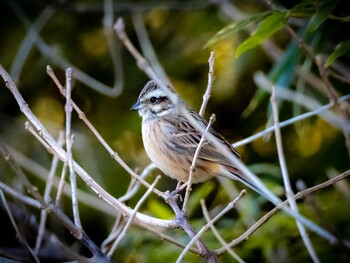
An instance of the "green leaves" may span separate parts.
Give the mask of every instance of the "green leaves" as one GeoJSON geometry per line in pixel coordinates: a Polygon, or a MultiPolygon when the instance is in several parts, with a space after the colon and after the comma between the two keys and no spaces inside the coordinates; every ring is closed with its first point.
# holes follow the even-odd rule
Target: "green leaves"
{"type": "MultiPolygon", "coordinates": [[[[236,33],[253,25],[258,25],[257,29],[243,43],[238,46],[236,53],[236,57],[260,44],[265,40],[281,29],[287,22],[289,17],[311,18],[307,28],[308,33],[314,33],[323,23],[327,18],[331,17],[331,13],[338,4],[340,0],[324,0],[326,1],[312,2],[304,2],[297,4],[289,10],[267,11],[255,14],[248,17],[237,22],[232,23],[220,30],[215,36],[211,38],[205,46],[205,48],[216,43],[220,40],[228,36],[233,33],[236,33]]],[[[343,51],[342,49],[338,51],[343,51]]]]}
{"type": "Polygon", "coordinates": [[[288,19],[288,12],[286,11],[278,11],[274,12],[263,21],[262,22],[259,28],[254,32],[252,36],[244,41],[238,48],[236,52],[236,56],[240,55],[244,52],[256,46],[276,32],[282,28],[286,23],[288,19]]]}
{"type": "Polygon", "coordinates": [[[208,42],[205,46],[205,48],[216,43],[217,42],[233,33],[236,33],[246,28],[251,25],[260,23],[260,25],[256,31],[238,47],[236,54],[237,57],[246,51],[256,46],[269,37],[277,31],[281,29],[286,23],[288,19],[288,11],[267,11],[260,13],[256,14],[234,23],[232,23],[225,27],[221,30],[212,38],[208,42]]]}
{"type": "Polygon", "coordinates": [[[316,12],[312,17],[308,26],[308,30],[312,32],[314,32],[327,18],[338,4],[339,0],[325,0],[327,1],[322,1],[320,6],[318,7],[316,12]]]}
{"type": "Polygon", "coordinates": [[[333,63],[337,58],[346,54],[350,52],[350,40],[346,40],[338,44],[335,48],[333,52],[327,59],[325,63],[326,68],[327,67],[333,63]]]}
{"type": "Polygon", "coordinates": [[[248,17],[237,22],[232,23],[222,29],[218,32],[217,32],[215,36],[210,39],[205,46],[205,48],[216,43],[220,40],[228,36],[233,33],[236,33],[240,31],[253,24],[256,24],[260,22],[272,13],[271,11],[268,11],[260,13],[249,16],[248,17]]]}

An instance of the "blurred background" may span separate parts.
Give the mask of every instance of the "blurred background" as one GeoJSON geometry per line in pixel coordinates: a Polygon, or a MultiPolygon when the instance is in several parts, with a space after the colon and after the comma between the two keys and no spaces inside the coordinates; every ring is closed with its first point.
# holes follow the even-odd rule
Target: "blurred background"
{"type": "MultiPolygon", "coordinates": [[[[323,106],[330,101],[322,78],[312,56],[304,51],[291,36],[289,31],[282,27],[260,44],[237,57],[237,48],[258,28],[261,21],[255,20],[241,30],[227,30],[217,38],[219,31],[250,16],[271,10],[271,1],[115,1],[39,1],[6,0],[0,2],[0,62],[16,82],[21,93],[33,112],[55,137],[65,128],[64,98],[46,72],[46,66],[50,65],[61,82],[65,82],[65,67],[73,67],[73,99],[106,141],[132,169],[141,172],[150,162],[143,148],[140,130],[141,120],[137,113],[129,110],[148,78],[137,66],[134,60],[119,40],[112,27],[118,16],[124,19],[126,32],[135,46],[149,55],[146,44],[149,40],[160,63],[174,88],[193,109],[199,110],[208,80],[208,60],[211,51],[215,51],[215,81],[205,117],[216,114],[215,129],[233,143],[253,135],[271,125],[270,94],[260,87],[257,72],[263,72],[269,80],[287,90],[306,95],[323,106]]],[[[338,127],[323,118],[315,116],[295,123],[282,129],[284,152],[292,185],[295,192],[325,181],[349,169],[349,150],[346,146],[349,127],[338,127]]],[[[349,9],[344,1],[305,1],[275,1],[272,7],[278,10],[294,10],[293,16],[289,16],[288,23],[310,49],[313,56],[319,55],[324,62],[338,44],[349,39],[349,9]],[[324,3],[330,5],[324,19],[319,21],[316,28],[311,28],[310,24],[324,3]]],[[[302,242],[294,220],[280,212],[246,241],[233,248],[245,262],[307,262],[311,260],[302,242]]],[[[73,148],[74,159],[102,186],[115,197],[123,196],[130,181],[128,173],[114,160],[74,112],[71,130],[75,137],[73,148]]],[[[299,203],[301,212],[341,239],[350,239],[349,215],[350,211],[350,198],[349,181],[345,180],[313,194],[299,203]]],[[[0,134],[9,148],[45,169],[50,170],[52,156],[24,127],[25,119],[12,95],[1,81],[0,86],[0,134]]],[[[182,249],[159,239],[145,229],[135,226],[128,231],[113,258],[121,262],[175,262],[182,249]]],[[[244,162],[274,192],[283,198],[284,194],[274,135],[270,134],[237,148],[244,162]]],[[[217,223],[217,227],[227,242],[239,236],[254,222],[273,207],[250,190],[240,203],[237,211],[233,210],[217,223]]],[[[189,217],[192,224],[198,229],[205,224],[199,202],[203,197],[213,216],[229,202],[232,194],[223,189],[220,182],[213,180],[196,186],[191,197],[189,217]]],[[[107,236],[116,218],[82,203],[80,207],[83,226],[89,236],[99,245],[107,236]]],[[[329,243],[315,234],[309,233],[315,249],[322,262],[350,262],[349,250],[329,243]]],[[[140,210],[145,213],[160,218],[173,218],[173,212],[159,197],[151,196],[140,210]]],[[[280,121],[285,120],[309,111],[301,102],[293,99],[279,101],[280,121]]],[[[61,241],[79,253],[85,254],[84,248],[61,226],[49,217],[47,227],[57,235],[61,241]]],[[[24,193],[25,189],[5,160],[0,160],[0,181],[24,193]]],[[[22,212],[23,225],[39,221],[40,210],[25,207],[9,195],[8,200],[22,212]]],[[[0,253],[20,247],[11,226],[0,229],[8,234],[0,236],[0,253]]],[[[349,81],[349,56],[347,51],[332,64],[331,70],[349,81]]],[[[349,83],[329,75],[338,97],[349,94],[349,83]]],[[[19,161],[34,185],[42,192],[46,182],[19,161]]],[[[157,188],[163,191],[175,189],[176,181],[163,176],[157,188]]],[[[221,245],[209,231],[202,237],[212,250],[221,245]]],[[[180,242],[187,243],[189,238],[181,230],[172,230],[171,235],[180,242]]],[[[63,196],[63,210],[71,216],[70,197],[63,196]]],[[[128,204],[132,208],[146,189],[142,189],[128,204]]],[[[232,192],[244,189],[242,184],[229,182],[232,192]]],[[[201,258],[189,253],[184,262],[198,262],[201,258]]],[[[219,258],[220,262],[232,262],[232,257],[227,253],[219,258]]],[[[344,109],[348,116],[333,110],[334,116],[349,117],[349,108],[347,104],[344,109]]],[[[78,179],[79,189],[92,193],[85,183],[78,179]]],[[[23,227],[29,240],[35,239],[35,232],[23,227]]],[[[8,224],[7,216],[2,210],[0,218],[1,225],[8,224]]],[[[152,183],[159,171],[155,170],[147,180],[152,183]]]]}

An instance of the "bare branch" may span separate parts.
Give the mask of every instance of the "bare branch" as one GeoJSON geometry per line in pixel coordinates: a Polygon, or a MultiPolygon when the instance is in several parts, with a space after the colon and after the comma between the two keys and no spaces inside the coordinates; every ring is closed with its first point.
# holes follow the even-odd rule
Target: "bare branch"
{"type": "MultiPolygon", "coordinates": [[[[220,243],[224,246],[228,253],[236,260],[240,263],[244,263],[245,261],[238,256],[237,253],[234,252],[232,248],[228,247],[228,245],[222,237],[216,228],[213,224],[210,224],[209,226],[211,230],[220,243]]],[[[202,208],[203,214],[208,224],[211,220],[204,200],[202,199],[200,202],[202,208]]]]}
{"type": "Polygon", "coordinates": [[[23,40],[19,48],[15,58],[13,61],[12,66],[10,70],[10,74],[15,81],[18,81],[23,67],[35,42],[35,39],[38,33],[45,26],[49,19],[53,16],[56,11],[56,9],[51,6],[48,6],[42,11],[34,23],[28,28],[26,36],[23,40]]]}
{"type": "Polygon", "coordinates": [[[184,213],[186,213],[189,199],[190,193],[192,189],[192,183],[193,175],[195,171],[196,167],[196,163],[201,149],[206,139],[206,135],[208,132],[208,131],[212,125],[215,120],[215,114],[212,114],[210,118],[209,122],[206,128],[204,133],[202,135],[195,152],[192,162],[190,167],[189,178],[187,182],[187,186],[184,201],[182,211],[184,213]]]}
{"type": "MultiPolygon", "coordinates": [[[[313,116],[315,116],[319,115],[324,111],[326,111],[334,106],[334,104],[333,103],[329,103],[309,112],[304,113],[279,123],[279,127],[281,128],[295,123],[299,121],[304,120],[313,116]]],[[[234,148],[239,147],[249,143],[257,139],[262,137],[266,134],[270,133],[274,131],[274,127],[270,126],[272,127],[267,128],[262,131],[248,137],[233,144],[232,145],[234,148]]],[[[337,102],[339,104],[345,101],[350,99],[350,94],[349,94],[339,98],[337,102]]]]}
{"type": "MultiPolygon", "coordinates": [[[[59,183],[57,189],[56,197],[55,202],[56,205],[59,206],[61,205],[61,201],[63,190],[64,192],[66,182],[65,181],[67,170],[67,166],[68,168],[67,162],[64,162],[62,169],[60,178],[59,183]]],[[[72,187],[70,184],[70,193],[72,193],[72,187]]]]}
{"type": "Polygon", "coordinates": [[[178,226],[182,228],[187,234],[191,239],[191,240],[197,236],[197,238],[189,245],[185,246],[186,251],[190,250],[191,246],[195,243],[199,250],[201,257],[205,260],[209,262],[217,262],[217,258],[216,254],[209,250],[207,247],[196,233],[194,229],[188,220],[183,212],[181,211],[177,202],[177,195],[172,195],[174,194],[169,193],[169,197],[166,201],[171,207],[175,213],[176,215],[176,221],[178,222],[178,226]]]}
{"type": "Polygon", "coordinates": [[[115,241],[111,249],[108,253],[107,255],[110,257],[112,256],[116,249],[119,243],[125,235],[136,214],[136,213],[144,202],[149,196],[152,193],[153,189],[158,182],[161,177],[162,176],[157,176],[157,177],[153,183],[150,188],[148,188],[144,195],[140,198],[136,205],[132,214],[128,219],[123,229],[116,240],[115,241]]]}
{"type": "MultiPolygon", "coordinates": [[[[315,110],[321,107],[320,103],[314,99],[306,95],[298,93],[294,91],[277,86],[278,90],[275,96],[284,100],[293,102],[297,102],[304,107],[310,110],[315,110]]],[[[338,128],[343,128],[343,121],[347,121],[349,124],[346,128],[346,132],[350,132],[350,122],[337,115],[329,111],[323,112],[322,110],[319,115],[329,123],[338,128]]],[[[263,89],[271,93],[271,89],[274,85],[263,73],[259,72],[254,74],[254,79],[258,86],[263,89]]],[[[333,101],[329,103],[334,106],[335,105],[333,101]]]]}
{"type": "Polygon", "coordinates": [[[116,39],[113,27],[114,20],[113,9],[113,0],[104,0],[104,16],[103,21],[104,31],[108,45],[111,56],[113,66],[114,78],[114,83],[113,87],[110,91],[110,96],[113,97],[119,96],[121,94],[124,84],[124,76],[121,55],[120,53],[121,49],[121,45],[116,39]]]}
{"type": "MultiPolygon", "coordinates": [[[[294,196],[290,182],[288,171],[285,159],[280,130],[279,127],[279,117],[276,96],[276,87],[274,86],[272,87],[271,102],[272,106],[274,123],[275,133],[276,142],[279,160],[280,165],[287,198],[292,211],[299,215],[299,212],[294,196]]],[[[296,223],[304,243],[314,263],[315,262],[320,262],[313,248],[312,244],[304,227],[297,219],[296,223]]]]}
{"type": "MultiPolygon", "coordinates": [[[[60,223],[68,229],[72,235],[83,243],[91,252],[94,256],[99,258],[101,262],[109,262],[96,245],[81,229],[77,228],[65,214],[55,206],[51,204],[48,204],[38,191],[37,187],[34,187],[29,180],[22,170],[15,161],[3,142],[4,141],[0,140],[0,150],[2,153],[5,160],[8,161],[11,167],[20,179],[27,189],[30,194],[41,203],[42,208],[50,212],[58,221],[60,223]]],[[[2,67],[0,65],[0,73],[4,73],[1,71],[2,67]]]]}
{"type": "MultiPolygon", "coordinates": [[[[66,153],[31,111],[21,95],[18,91],[17,87],[8,74],[0,64],[0,74],[3,78],[7,86],[15,97],[18,104],[21,110],[31,122],[39,132],[39,136],[40,134],[50,146],[50,151],[54,153],[58,158],[64,162],[67,161],[67,157],[66,153]]],[[[74,169],[77,173],[88,185],[91,189],[98,193],[100,197],[117,209],[123,213],[129,216],[134,212],[128,207],[123,204],[104,190],[101,186],[94,181],[82,167],[75,162],[73,162],[74,169]]],[[[172,228],[177,226],[176,222],[172,220],[165,220],[159,219],[139,213],[137,213],[135,217],[135,222],[140,223],[142,222],[149,225],[167,228],[172,228]]],[[[161,196],[166,195],[158,190],[154,189],[154,193],[160,193],[161,196]]],[[[148,186],[149,184],[140,179],[138,175],[135,175],[138,179],[148,186]]],[[[35,196],[35,198],[41,202],[45,201],[37,198],[41,196],[35,196]]],[[[132,172],[130,173],[134,174],[131,169],[127,167],[132,172]]],[[[35,191],[34,187],[31,191],[35,191]]],[[[73,108],[75,104],[74,105],[72,101],[73,108]]],[[[108,145],[104,142],[108,147],[108,145]]]]}
{"type": "Polygon", "coordinates": [[[74,137],[71,133],[71,116],[73,108],[71,98],[71,92],[72,88],[71,86],[72,72],[72,68],[66,68],[66,102],[65,106],[66,118],[66,142],[67,152],[66,150],[68,167],[69,167],[71,187],[72,191],[72,204],[74,221],[76,226],[81,229],[82,227],[80,218],[76,192],[77,187],[76,182],[76,177],[73,166],[72,148],[74,137]]]}
{"type": "Polygon", "coordinates": [[[7,213],[12,225],[13,225],[14,229],[15,229],[16,235],[22,245],[27,249],[34,261],[39,263],[40,262],[34,252],[28,244],[24,237],[22,235],[12,215],[11,211],[9,207],[5,196],[2,190],[0,190],[0,199],[1,199],[6,212],[7,213]]]}
{"type": "Polygon", "coordinates": [[[36,200],[30,197],[26,196],[12,188],[4,183],[0,181],[0,190],[19,200],[25,204],[32,206],[36,208],[41,209],[42,207],[40,203],[36,200]]]}
{"type": "Polygon", "coordinates": [[[30,21],[26,16],[23,11],[18,4],[14,1],[7,1],[10,5],[14,12],[28,32],[32,27],[31,35],[35,40],[35,44],[38,49],[43,55],[47,57],[57,66],[64,70],[69,67],[73,69],[75,73],[75,78],[87,86],[96,91],[107,96],[114,97],[118,95],[116,91],[110,87],[104,84],[75,67],[65,58],[63,57],[46,43],[40,36],[36,30],[34,32],[32,25],[30,21]]]}
{"type": "Polygon", "coordinates": [[[203,117],[205,110],[211,95],[212,85],[213,87],[213,82],[215,78],[214,73],[214,65],[215,53],[213,50],[210,54],[209,61],[208,59],[209,64],[208,81],[207,87],[204,95],[203,96],[203,100],[199,113],[199,115],[203,117]]]}
{"type": "Polygon", "coordinates": [[[137,66],[143,71],[152,79],[157,82],[157,83],[164,91],[169,98],[174,104],[177,107],[183,107],[183,105],[177,102],[178,98],[178,97],[171,92],[168,87],[169,83],[164,83],[164,80],[160,79],[156,73],[154,71],[151,66],[138,50],[136,49],[130,40],[124,29],[124,22],[122,18],[118,18],[116,24],[115,22],[114,28],[116,31],[120,40],[122,41],[124,45],[135,59],[136,61],[137,66]]]}
{"type": "Polygon", "coordinates": [[[131,18],[132,16],[132,20],[139,42],[140,46],[145,57],[149,61],[152,68],[153,68],[155,72],[164,83],[170,83],[165,71],[159,61],[153,47],[148,35],[144,22],[144,20],[142,16],[142,13],[138,12],[133,12],[131,18]]]}
{"type": "MultiPolygon", "coordinates": [[[[118,198],[119,201],[121,202],[125,202],[129,200],[136,194],[139,189],[140,185],[140,182],[136,181],[136,184],[124,195],[118,198]]],[[[157,168],[154,163],[150,163],[147,167],[146,166],[140,176],[143,179],[153,170],[157,168]]]]}
{"type": "Polygon", "coordinates": [[[242,190],[240,194],[232,201],[216,216],[214,218],[201,228],[201,229],[191,240],[187,245],[180,255],[177,260],[177,263],[181,262],[183,258],[188,251],[188,250],[197,240],[207,229],[225,214],[230,210],[235,207],[236,203],[241,199],[246,192],[245,190],[242,190]]]}
{"type": "MultiPolygon", "coordinates": [[[[47,203],[51,202],[50,198],[51,190],[54,182],[53,181],[55,173],[57,169],[58,161],[59,161],[57,157],[55,155],[52,160],[51,167],[50,171],[47,178],[47,182],[45,187],[44,198],[47,203]]],[[[36,241],[34,251],[35,254],[38,255],[42,240],[44,236],[46,222],[48,211],[44,209],[42,210],[41,211],[40,220],[37,238],[36,241]]],[[[59,135],[58,141],[62,146],[63,142],[63,135],[62,131],[59,135]]]]}
{"type": "MultiPolygon", "coordinates": [[[[252,226],[244,233],[239,237],[229,243],[227,247],[233,247],[245,241],[258,229],[265,223],[285,205],[289,201],[285,199],[285,201],[274,208],[267,213],[252,226]]],[[[348,170],[343,173],[329,180],[309,188],[297,193],[294,197],[295,200],[301,199],[308,195],[309,195],[326,187],[330,186],[343,179],[350,176],[350,170],[348,170]]],[[[350,241],[336,239],[333,243],[340,244],[350,250],[350,241]]],[[[226,251],[226,247],[222,248],[214,251],[219,255],[226,251]]]]}
{"type": "MultiPolygon", "coordinates": [[[[19,165],[24,169],[29,171],[38,178],[44,181],[47,181],[47,176],[50,172],[41,165],[25,156],[11,147],[7,146],[12,155],[19,165]]],[[[78,188],[77,191],[79,201],[85,205],[107,215],[115,217],[118,211],[110,210],[111,206],[107,203],[94,195],[85,192],[78,188]]],[[[68,187],[63,188],[61,192],[70,198],[71,196],[71,188],[68,183],[68,187]]],[[[53,186],[58,190],[60,182],[57,177],[53,177],[53,186]]],[[[59,203],[54,203],[58,206],[59,206],[59,203]]]]}

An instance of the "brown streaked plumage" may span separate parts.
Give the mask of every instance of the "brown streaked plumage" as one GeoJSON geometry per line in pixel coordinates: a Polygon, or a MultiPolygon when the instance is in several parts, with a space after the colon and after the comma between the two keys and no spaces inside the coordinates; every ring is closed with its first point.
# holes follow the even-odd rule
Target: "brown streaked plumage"
{"type": "MultiPolygon", "coordinates": [[[[142,135],[144,147],[149,157],[152,161],[162,172],[171,177],[185,183],[188,179],[191,165],[197,147],[202,135],[187,119],[178,109],[177,105],[175,105],[164,90],[154,81],[149,81],[142,90],[136,103],[132,106],[131,110],[137,110],[142,118],[142,135]]],[[[215,146],[206,140],[200,150],[193,176],[193,183],[199,183],[207,180],[219,175],[238,180],[259,192],[255,186],[244,177],[240,171],[232,165],[228,158],[223,155],[215,146]]],[[[178,103],[184,105],[186,109],[204,129],[207,127],[207,122],[200,116],[190,108],[170,89],[169,89],[178,103]]],[[[216,137],[231,154],[239,157],[237,151],[219,134],[214,129],[210,127],[209,132],[216,137]]]]}

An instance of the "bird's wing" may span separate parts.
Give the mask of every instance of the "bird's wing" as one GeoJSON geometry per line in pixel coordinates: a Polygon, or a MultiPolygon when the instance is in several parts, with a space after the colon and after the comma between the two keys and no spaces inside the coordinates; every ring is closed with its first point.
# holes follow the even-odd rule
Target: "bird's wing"
{"type": "MultiPolygon", "coordinates": [[[[173,134],[172,142],[173,142],[176,148],[187,151],[190,155],[194,156],[195,153],[202,136],[202,132],[200,132],[196,129],[193,126],[184,116],[180,115],[177,123],[178,127],[177,131],[184,131],[179,133],[173,134]]],[[[206,139],[201,148],[199,153],[198,158],[220,163],[228,166],[232,166],[232,162],[222,154],[222,152],[210,142],[206,139]]],[[[224,147],[237,157],[239,157],[238,152],[219,134],[212,128],[210,126],[209,132],[213,134],[224,147]]],[[[197,114],[191,114],[205,130],[207,126],[207,122],[197,114]]]]}
{"type": "MultiPolygon", "coordinates": [[[[232,163],[228,158],[224,156],[220,150],[207,140],[206,139],[201,148],[199,153],[198,158],[206,160],[212,162],[216,162],[221,164],[225,166],[230,173],[228,174],[221,174],[224,176],[232,179],[237,180],[246,185],[255,191],[269,200],[271,200],[268,196],[253,183],[242,174],[241,171],[234,167],[232,163]]],[[[184,116],[181,115],[175,125],[180,125],[175,129],[177,132],[172,134],[173,135],[172,139],[173,145],[177,148],[179,153],[183,153],[185,151],[191,155],[194,156],[195,153],[202,136],[202,132],[198,132],[184,116]],[[179,130],[184,132],[178,133],[179,130]]],[[[225,140],[224,137],[217,133],[214,129],[210,128],[210,132],[215,136],[222,145],[234,155],[239,158],[240,157],[238,153],[232,146],[232,145],[225,140]]],[[[197,114],[193,113],[192,115],[200,124],[204,129],[207,127],[207,122],[197,114]]]]}

